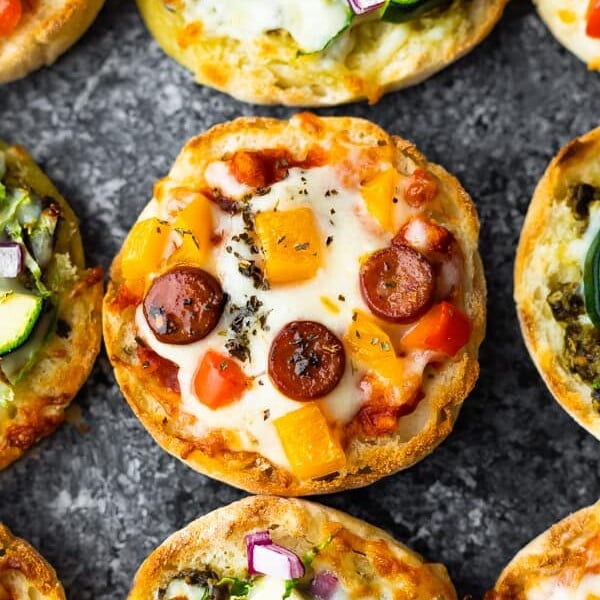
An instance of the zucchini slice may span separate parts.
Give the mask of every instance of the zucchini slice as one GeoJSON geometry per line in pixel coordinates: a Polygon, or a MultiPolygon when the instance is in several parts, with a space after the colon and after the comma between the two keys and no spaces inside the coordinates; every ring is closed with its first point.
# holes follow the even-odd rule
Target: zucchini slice
{"type": "Polygon", "coordinates": [[[29,337],[40,316],[43,304],[43,297],[17,292],[0,292],[0,356],[8,353],[22,345],[29,337]]]}

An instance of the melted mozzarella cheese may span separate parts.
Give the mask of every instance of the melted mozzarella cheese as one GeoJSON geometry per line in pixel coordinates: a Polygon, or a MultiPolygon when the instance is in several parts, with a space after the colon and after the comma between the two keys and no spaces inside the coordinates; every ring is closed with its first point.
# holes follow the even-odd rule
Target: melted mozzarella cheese
{"type": "Polygon", "coordinates": [[[201,21],[206,36],[217,37],[228,37],[243,41],[250,41],[269,31],[283,29],[290,33],[300,48],[306,52],[319,51],[346,26],[350,15],[348,5],[345,0],[304,0],[300,2],[291,2],[287,0],[208,0],[186,0],[183,15],[187,22],[201,21]]]}
{"type": "MultiPolygon", "coordinates": [[[[279,598],[283,598],[286,593],[286,581],[279,578],[268,576],[264,576],[256,581],[248,595],[248,600],[278,600],[279,598]]],[[[301,600],[305,597],[295,589],[292,589],[286,597],[292,600],[301,600]]]]}
{"type": "MultiPolygon", "coordinates": [[[[251,198],[248,202],[253,212],[277,209],[281,211],[310,205],[318,223],[323,244],[323,264],[312,279],[291,284],[279,284],[266,291],[254,288],[252,279],[240,275],[236,255],[253,258],[247,245],[237,237],[245,229],[242,215],[230,215],[213,206],[214,230],[221,233],[223,241],[214,251],[209,263],[202,266],[217,277],[230,298],[219,324],[207,337],[195,343],[181,346],[160,343],[149,328],[140,305],[137,310],[136,319],[139,334],[154,351],[178,365],[182,399],[181,410],[192,417],[192,434],[201,436],[214,429],[236,430],[239,436],[237,449],[258,452],[276,465],[288,466],[288,462],[272,421],[278,417],[302,407],[302,403],[287,398],[274,387],[267,373],[268,352],[274,337],[288,323],[295,320],[318,320],[342,339],[351,321],[353,310],[369,311],[360,293],[358,267],[361,257],[389,244],[391,234],[374,225],[375,221],[367,210],[360,190],[343,188],[333,167],[326,166],[306,170],[291,168],[287,178],[271,186],[269,193],[251,198]],[[268,328],[250,327],[251,362],[244,363],[244,372],[253,378],[253,385],[239,401],[215,411],[201,403],[194,390],[194,377],[202,358],[209,348],[227,355],[226,341],[233,336],[230,327],[235,314],[230,311],[232,306],[244,306],[251,296],[256,296],[263,304],[260,311],[265,314],[268,328]],[[327,310],[322,303],[321,297],[328,297],[337,307],[339,312],[327,310]],[[333,240],[328,246],[324,243],[329,235],[333,240]]],[[[342,424],[347,422],[357,413],[362,401],[359,384],[362,373],[355,372],[348,356],[344,374],[335,389],[318,403],[327,418],[342,424]]],[[[212,184],[220,184],[215,178],[221,169],[209,168],[212,184]]],[[[221,189],[231,186],[231,179],[223,177],[221,189]]],[[[160,212],[156,207],[145,212],[146,216],[160,212]]]]}
{"type": "Polygon", "coordinates": [[[239,182],[231,173],[226,163],[222,161],[216,161],[209,164],[205,170],[204,177],[209,186],[218,188],[229,197],[234,198],[239,198],[253,189],[249,186],[239,182]]]}
{"type": "Polygon", "coordinates": [[[179,600],[183,599],[190,600],[204,600],[206,592],[206,587],[199,585],[191,585],[187,583],[182,579],[175,579],[169,583],[164,595],[164,600],[168,600],[175,599],[179,600]]]}
{"type": "Polygon", "coordinates": [[[591,597],[600,595],[600,575],[589,574],[583,577],[580,581],[573,584],[563,583],[555,578],[545,579],[526,591],[526,600],[589,600],[591,597]]]}

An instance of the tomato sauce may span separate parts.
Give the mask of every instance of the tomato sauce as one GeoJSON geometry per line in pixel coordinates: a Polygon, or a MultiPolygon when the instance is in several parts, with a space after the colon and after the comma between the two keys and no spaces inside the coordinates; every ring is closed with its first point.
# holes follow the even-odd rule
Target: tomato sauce
{"type": "Polygon", "coordinates": [[[296,167],[307,169],[324,165],[327,159],[325,151],[316,146],[310,149],[305,159],[301,160],[296,159],[288,150],[282,148],[276,149],[268,149],[257,151],[242,150],[235,152],[229,160],[232,175],[240,182],[254,188],[262,188],[267,187],[282,180],[287,176],[289,169],[296,167]]]}
{"type": "Polygon", "coordinates": [[[152,350],[146,347],[138,345],[137,355],[142,364],[143,368],[147,374],[156,376],[163,386],[176,393],[180,393],[180,388],[178,378],[178,371],[179,367],[174,363],[160,356],[152,350]]]}

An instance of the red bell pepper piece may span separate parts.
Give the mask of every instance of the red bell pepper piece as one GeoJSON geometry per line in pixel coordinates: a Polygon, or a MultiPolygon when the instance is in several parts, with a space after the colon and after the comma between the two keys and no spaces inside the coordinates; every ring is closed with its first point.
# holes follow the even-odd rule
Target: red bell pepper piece
{"type": "Polygon", "coordinates": [[[600,0],[590,0],[587,12],[586,34],[590,37],[596,38],[600,38],[600,0]]]}
{"type": "Polygon", "coordinates": [[[402,337],[401,342],[405,347],[437,351],[453,357],[469,340],[473,326],[468,316],[451,303],[444,301],[435,305],[402,337]]]}
{"type": "Polygon", "coordinates": [[[247,386],[247,377],[237,362],[213,350],[208,350],[204,356],[200,366],[195,376],[194,384],[197,397],[204,404],[213,409],[219,408],[238,400],[242,395],[247,386]]]}
{"type": "Polygon", "coordinates": [[[20,21],[22,13],[22,5],[21,0],[0,0],[0,37],[7,36],[12,33],[20,21]]]}

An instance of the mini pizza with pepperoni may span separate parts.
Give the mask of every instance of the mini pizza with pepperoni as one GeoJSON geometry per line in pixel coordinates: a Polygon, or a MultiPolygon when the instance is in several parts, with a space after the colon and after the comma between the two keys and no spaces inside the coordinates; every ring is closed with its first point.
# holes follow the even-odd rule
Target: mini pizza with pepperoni
{"type": "Polygon", "coordinates": [[[410,143],[391,136],[367,121],[350,118],[321,118],[303,112],[288,122],[250,117],[221,125],[187,142],[168,176],[156,183],[153,198],[140,215],[113,264],[104,307],[105,342],[121,388],[136,414],[163,447],[200,471],[248,490],[289,495],[319,493],[364,485],[421,460],[450,432],[459,408],[478,376],[477,350],[484,330],[485,286],[477,248],[478,222],[473,204],[458,182],[441,168],[426,161],[410,143]]]}
{"type": "Polygon", "coordinates": [[[486,594],[484,600],[597,600],[600,596],[600,502],[568,516],[553,526],[528,544],[518,553],[503,571],[493,590],[486,594]]]}
{"type": "Polygon", "coordinates": [[[579,58],[585,62],[590,70],[600,70],[600,0],[536,0],[535,4],[541,17],[558,41],[579,58]]]}
{"type": "Polygon", "coordinates": [[[0,600],[65,600],[65,594],[54,570],[35,549],[23,540],[13,536],[6,526],[0,523],[0,600]]]}
{"type": "Polygon", "coordinates": [[[403,598],[414,600],[456,600],[457,595],[444,565],[430,563],[380,529],[339,511],[304,500],[255,495],[218,509],[198,519],[172,535],[147,558],[139,569],[128,600],[291,600],[344,600],[374,598],[403,598]]]}
{"type": "Polygon", "coordinates": [[[51,64],[80,38],[93,21],[105,0],[0,0],[0,84],[17,79],[42,66],[51,64]]]}

